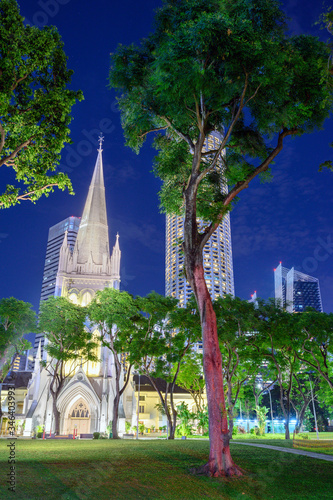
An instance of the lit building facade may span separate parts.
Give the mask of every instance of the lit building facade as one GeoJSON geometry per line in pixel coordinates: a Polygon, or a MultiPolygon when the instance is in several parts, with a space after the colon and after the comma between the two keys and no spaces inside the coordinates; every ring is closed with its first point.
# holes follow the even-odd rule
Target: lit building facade
{"type": "Polygon", "coordinates": [[[311,307],[319,312],[323,312],[319,281],[318,279],[295,270],[294,268],[288,269],[283,267],[281,263],[274,271],[275,291],[275,298],[282,307],[286,307],[287,312],[303,312],[307,307],[311,307]]]}
{"type": "MultiPolygon", "coordinates": [[[[205,246],[203,254],[205,278],[208,289],[213,300],[219,297],[227,294],[234,295],[234,283],[233,268],[230,217],[228,212],[205,246]]],[[[165,277],[165,292],[167,296],[171,296],[177,298],[183,307],[187,302],[192,293],[191,287],[186,280],[184,272],[184,257],[181,246],[184,235],[184,221],[183,217],[175,215],[167,215],[166,220],[166,254],[165,277]]],[[[205,151],[218,149],[221,142],[221,136],[217,133],[212,133],[206,141],[205,147],[205,151]]],[[[221,188],[223,192],[227,192],[227,188],[221,181],[221,188]]],[[[199,221],[200,228],[204,227],[203,223],[199,221]]]]}

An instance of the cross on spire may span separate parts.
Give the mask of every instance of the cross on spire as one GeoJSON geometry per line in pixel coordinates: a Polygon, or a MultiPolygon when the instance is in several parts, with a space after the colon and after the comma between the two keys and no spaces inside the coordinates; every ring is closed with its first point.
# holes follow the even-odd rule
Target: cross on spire
{"type": "Polygon", "coordinates": [[[102,132],[99,137],[98,143],[99,141],[99,147],[98,151],[101,152],[102,150],[102,144],[104,140],[104,135],[103,137],[102,132]]]}

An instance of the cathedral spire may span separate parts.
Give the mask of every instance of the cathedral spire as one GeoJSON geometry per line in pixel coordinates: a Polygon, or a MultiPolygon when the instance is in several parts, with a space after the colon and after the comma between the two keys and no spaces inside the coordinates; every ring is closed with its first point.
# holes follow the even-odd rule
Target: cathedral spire
{"type": "Polygon", "coordinates": [[[98,153],[96,162],[84,209],[76,242],[75,248],[78,253],[77,264],[86,264],[88,261],[101,266],[110,256],[107,217],[106,210],[105,193],[102,156],[102,147],[103,137],[100,135],[98,153]]]}

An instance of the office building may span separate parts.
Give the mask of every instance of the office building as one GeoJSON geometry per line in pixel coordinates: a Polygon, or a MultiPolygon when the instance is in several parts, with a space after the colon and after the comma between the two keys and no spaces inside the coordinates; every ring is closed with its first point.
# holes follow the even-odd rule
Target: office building
{"type": "Polygon", "coordinates": [[[319,281],[318,279],[295,270],[294,268],[288,269],[283,267],[281,263],[274,271],[275,289],[275,298],[277,302],[289,312],[303,312],[307,307],[311,307],[319,312],[323,312],[319,281]]]}

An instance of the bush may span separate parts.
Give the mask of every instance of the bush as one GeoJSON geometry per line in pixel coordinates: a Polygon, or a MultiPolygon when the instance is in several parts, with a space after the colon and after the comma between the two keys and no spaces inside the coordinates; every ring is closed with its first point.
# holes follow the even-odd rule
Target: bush
{"type": "Polygon", "coordinates": [[[43,432],[37,432],[36,438],[37,437],[38,438],[42,438],[43,436],[43,432]]]}
{"type": "Polygon", "coordinates": [[[260,435],[260,431],[259,427],[256,426],[250,429],[250,434],[258,436],[260,435]]]}
{"type": "Polygon", "coordinates": [[[238,433],[238,427],[236,426],[234,426],[232,432],[232,436],[236,436],[238,433]]]}
{"type": "Polygon", "coordinates": [[[178,437],[187,436],[185,437],[192,435],[192,427],[191,425],[187,425],[181,424],[177,426],[175,430],[175,436],[178,437]]]}
{"type": "Polygon", "coordinates": [[[100,437],[100,432],[94,432],[93,435],[93,439],[99,439],[100,437]]]}
{"type": "Polygon", "coordinates": [[[304,439],[309,439],[309,435],[305,433],[300,433],[296,436],[299,438],[304,439]]]}
{"type": "Polygon", "coordinates": [[[131,423],[127,421],[125,421],[125,429],[126,433],[129,433],[131,429],[131,423]]]}

